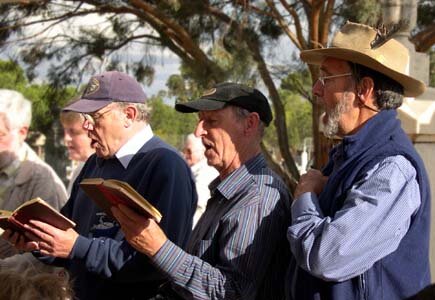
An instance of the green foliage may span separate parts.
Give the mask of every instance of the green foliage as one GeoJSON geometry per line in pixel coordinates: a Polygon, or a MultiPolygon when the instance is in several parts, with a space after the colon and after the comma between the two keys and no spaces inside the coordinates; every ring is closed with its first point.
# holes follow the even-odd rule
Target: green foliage
{"type": "Polygon", "coordinates": [[[164,103],[163,99],[158,96],[150,99],[149,102],[152,108],[152,111],[150,123],[155,134],[176,148],[181,149],[186,135],[194,131],[197,120],[196,114],[186,114],[177,112],[174,108],[164,103]]]}
{"type": "Polygon", "coordinates": [[[310,103],[305,99],[304,99],[298,94],[286,91],[282,91],[281,94],[285,107],[286,114],[286,118],[288,129],[288,134],[289,142],[293,150],[302,149],[304,138],[312,136],[312,107],[310,103]]]}
{"type": "MultiPolygon", "coordinates": [[[[280,94],[282,100],[285,106],[285,113],[288,131],[288,138],[292,153],[294,154],[299,150],[303,149],[304,138],[312,137],[312,105],[298,94],[287,90],[281,89],[280,94]]],[[[275,126],[272,124],[265,130],[264,141],[271,151],[276,154],[280,152],[277,147],[278,143],[275,126]]]]}
{"type": "Polygon", "coordinates": [[[61,178],[65,177],[66,155],[66,150],[62,145],[61,141],[63,137],[61,127],[59,123],[59,115],[61,108],[75,95],[75,89],[70,87],[59,89],[55,89],[52,85],[44,84],[39,85],[35,84],[29,85],[23,70],[16,62],[10,61],[0,61],[0,88],[5,88],[15,90],[22,93],[27,99],[32,102],[32,122],[30,128],[32,132],[38,132],[42,133],[46,136],[45,153],[46,160],[56,171],[61,178]]]}
{"type": "Polygon", "coordinates": [[[22,90],[25,85],[27,84],[27,80],[23,71],[16,62],[10,61],[0,61],[0,87],[7,89],[18,89],[22,90]]]}
{"type": "Polygon", "coordinates": [[[434,22],[435,10],[435,2],[432,0],[419,0],[418,3],[417,13],[418,15],[417,21],[417,25],[422,27],[433,24],[435,21],[434,22]]]}
{"type": "Polygon", "coordinates": [[[36,85],[36,84],[29,85],[23,70],[16,62],[10,61],[0,61],[0,88],[12,89],[20,92],[28,99],[32,102],[32,114],[33,112],[31,129],[35,131],[46,132],[52,128],[54,122],[56,122],[61,108],[67,101],[73,97],[75,90],[71,88],[68,88],[60,90],[54,90],[51,85],[45,84],[36,85]]]}
{"type": "Polygon", "coordinates": [[[377,24],[382,14],[381,7],[381,1],[375,0],[344,0],[340,10],[339,15],[345,20],[361,23],[373,26],[377,24]]]}

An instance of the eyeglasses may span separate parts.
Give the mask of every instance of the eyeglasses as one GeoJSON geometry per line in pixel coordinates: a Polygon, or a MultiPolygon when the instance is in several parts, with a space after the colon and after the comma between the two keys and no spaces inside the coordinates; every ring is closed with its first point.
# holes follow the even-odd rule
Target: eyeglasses
{"type": "Polygon", "coordinates": [[[322,85],[323,86],[325,86],[325,80],[335,78],[347,76],[351,76],[354,74],[350,73],[345,73],[343,74],[334,75],[328,76],[320,76],[319,75],[318,80],[322,85]]]}
{"type": "Polygon", "coordinates": [[[85,129],[89,129],[90,127],[90,125],[95,126],[97,120],[99,119],[105,114],[111,111],[111,109],[109,109],[102,113],[91,113],[93,114],[85,113],[81,113],[85,120],[84,125],[85,129]]]}

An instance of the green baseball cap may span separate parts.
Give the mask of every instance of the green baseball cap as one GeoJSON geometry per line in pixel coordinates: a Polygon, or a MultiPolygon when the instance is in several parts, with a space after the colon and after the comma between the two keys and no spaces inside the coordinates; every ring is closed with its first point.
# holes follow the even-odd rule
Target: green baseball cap
{"type": "Polygon", "coordinates": [[[189,113],[201,111],[217,110],[222,109],[226,106],[229,105],[237,106],[245,109],[251,112],[257,112],[261,120],[268,126],[273,118],[270,106],[266,97],[258,90],[242,84],[232,83],[222,83],[217,85],[213,88],[207,91],[198,99],[182,103],[178,103],[174,106],[176,110],[183,113],[189,113]]]}

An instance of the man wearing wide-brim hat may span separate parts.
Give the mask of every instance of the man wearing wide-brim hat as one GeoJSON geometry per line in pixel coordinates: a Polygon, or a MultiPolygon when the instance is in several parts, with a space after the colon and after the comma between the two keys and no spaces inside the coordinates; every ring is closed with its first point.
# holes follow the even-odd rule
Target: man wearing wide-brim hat
{"type": "Polygon", "coordinates": [[[288,231],[288,237],[295,261],[288,273],[289,299],[389,299],[404,299],[413,295],[430,283],[429,255],[430,199],[428,178],[422,161],[401,126],[395,110],[402,104],[404,96],[417,96],[425,90],[423,83],[407,75],[409,56],[406,48],[386,34],[364,25],[348,22],[337,32],[329,48],[303,51],[300,56],[306,63],[320,65],[320,75],[313,87],[313,93],[324,107],[323,123],[325,135],[342,137],[342,142],[330,151],[330,160],[322,171],[312,170],[302,176],[295,192],[295,200],[292,206],[292,223],[288,231]]]}

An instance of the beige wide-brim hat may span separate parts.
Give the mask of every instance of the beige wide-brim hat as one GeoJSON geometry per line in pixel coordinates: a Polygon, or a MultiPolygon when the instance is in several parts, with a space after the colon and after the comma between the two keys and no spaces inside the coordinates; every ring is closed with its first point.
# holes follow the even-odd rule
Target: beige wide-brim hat
{"type": "Polygon", "coordinates": [[[421,94],[425,91],[425,84],[421,81],[407,75],[407,71],[409,64],[409,54],[407,48],[394,39],[390,39],[378,47],[371,47],[371,43],[375,38],[377,33],[372,27],[357,23],[347,22],[334,37],[331,44],[328,48],[317,49],[302,51],[300,55],[301,59],[309,64],[320,65],[326,57],[330,57],[348,61],[362,65],[381,73],[388,77],[393,79],[402,85],[404,89],[404,95],[408,97],[415,97],[421,94]]]}

